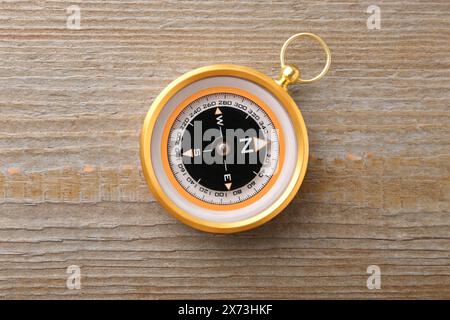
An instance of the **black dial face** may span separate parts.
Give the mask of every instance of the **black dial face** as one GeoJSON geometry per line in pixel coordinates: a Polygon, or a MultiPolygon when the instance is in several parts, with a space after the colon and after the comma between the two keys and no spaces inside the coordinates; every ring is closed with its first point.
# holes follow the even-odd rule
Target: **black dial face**
{"type": "Polygon", "coordinates": [[[272,120],[262,108],[252,100],[236,93],[224,92],[217,92],[203,95],[185,106],[177,116],[170,130],[168,146],[168,155],[170,167],[174,176],[183,189],[201,201],[213,204],[235,204],[253,197],[257,194],[267,185],[274,173],[279,157],[279,144],[277,131],[272,120]]]}
{"type": "Polygon", "coordinates": [[[183,136],[182,153],[191,150],[195,150],[197,146],[193,140],[188,137],[194,137],[194,128],[199,127],[203,136],[209,130],[213,135],[211,140],[207,141],[201,141],[200,149],[214,161],[209,161],[209,165],[204,161],[200,164],[195,162],[190,155],[186,155],[183,162],[187,171],[193,179],[208,189],[221,191],[234,190],[246,185],[251,182],[261,169],[266,153],[266,148],[262,148],[258,150],[252,150],[251,143],[254,139],[264,139],[264,136],[260,137],[258,135],[260,128],[254,119],[249,117],[246,113],[236,108],[224,107],[218,109],[220,112],[220,119],[216,114],[216,110],[212,108],[204,111],[200,113],[192,119],[193,126],[189,125],[186,130],[183,136]],[[224,176],[228,174],[231,176],[232,185],[228,189],[224,182],[224,176]],[[252,152],[245,153],[246,145],[247,140],[251,142],[247,149],[252,152]],[[241,137],[235,134],[239,129],[243,132],[241,137]],[[241,159],[237,158],[242,155],[241,159]],[[218,123],[218,119],[222,121],[218,123]]]}

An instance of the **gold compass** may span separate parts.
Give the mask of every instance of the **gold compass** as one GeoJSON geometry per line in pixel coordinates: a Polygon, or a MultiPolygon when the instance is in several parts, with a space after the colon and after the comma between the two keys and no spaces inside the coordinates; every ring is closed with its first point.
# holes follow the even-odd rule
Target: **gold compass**
{"type": "Polygon", "coordinates": [[[331,54],[325,42],[318,36],[308,33],[300,33],[289,38],[282,47],[280,58],[282,68],[279,80],[275,80],[251,68],[234,65],[213,65],[200,68],[182,75],[166,87],[153,102],[145,119],[141,136],[141,159],[143,171],[151,191],[157,199],[170,213],[183,222],[200,230],[219,233],[231,233],[250,229],[265,223],[281,212],[297,193],[306,172],[308,157],[308,140],[306,127],[298,107],[288,93],[287,86],[293,83],[308,83],[318,80],[327,73],[331,60],[331,54]],[[301,37],[309,37],[319,41],[326,54],[326,64],[321,73],[313,79],[301,79],[299,70],[296,66],[285,63],[285,52],[290,42],[301,37]]]}

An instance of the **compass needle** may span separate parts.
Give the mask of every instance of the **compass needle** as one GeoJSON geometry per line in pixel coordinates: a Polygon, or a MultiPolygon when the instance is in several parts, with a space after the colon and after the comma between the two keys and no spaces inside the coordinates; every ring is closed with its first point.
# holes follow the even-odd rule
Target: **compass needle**
{"type": "Polygon", "coordinates": [[[254,137],[253,140],[254,146],[254,150],[257,151],[258,151],[263,148],[268,144],[268,141],[264,139],[260,139],[256,137],[254,137]]]}
{"type": "Polygon", "coordinates": [[[186,151],[183,153],[183,156],[192,157],[194,156],[194,154],[192,149],[190,149],[186,151]]]}

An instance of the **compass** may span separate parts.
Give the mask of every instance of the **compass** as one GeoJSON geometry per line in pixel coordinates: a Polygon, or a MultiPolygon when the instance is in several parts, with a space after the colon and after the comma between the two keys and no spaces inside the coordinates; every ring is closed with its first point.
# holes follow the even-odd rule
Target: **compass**
{"type": "Polygon", "coordinates": [[[288,93],[287,85],[297,82],[307,83],[320,79],[328,70],[330,63],[330,52],[323,40],[314,34],[300,33],[287,40],[281,51],[282,71],[278,80],[272,79],[257,71],[247,67],[234,65],[214,65],[200,68],[184,74],[167,86],[154,101],[145,119],[141,135],[141,160],[145,177],[154,196],[170,213],[183,222],[200,230],[219,233],[230,233],[250,229],[265,223],[281,212],[297,193],[306,172],[308,157],[308,141],[306,127],[298,107],[288,93]],[[306,36],[318,40],[326,52],[327,61],[322,73],[312,79],[302,80],[297,66],[285,64],[284,57],[287,46],[295,39],[306,36]]]}

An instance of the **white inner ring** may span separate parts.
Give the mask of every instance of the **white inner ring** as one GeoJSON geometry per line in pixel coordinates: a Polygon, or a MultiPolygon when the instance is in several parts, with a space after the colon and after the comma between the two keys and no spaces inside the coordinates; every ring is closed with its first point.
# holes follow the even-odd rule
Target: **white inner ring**
{"type": "Polygon", "coordinates": [[[151,158],[156,177],[162,189],[173,202],[181,209],[192,216],[212,222],[235,222],[247,219],[257,215],[269,207],[272,203],[278,199],[287,187],[292,177],[297,161],[297,153],[298,143],[296,137],[294,128],[287,112],[278,100],[267,90],[253,82],[240,78],[225,76],[218,76],[203,79],[190,84],[179,91],[172,97],[162,109],[155,124],[151,141],[151,158]],[[185,198],[178,192],[169,180],[163,167],[163,162],[162,155],[160,150],[164,128],[169,125],[168,120],[170,116],[174,111],[177,106],[187,98],[202,90],[214,87],[222,87],[224,86],[242,89],[256,96],[260,99],[271,109],[278,119],[282,127],[277,129],[282,130],[284,136],[285,156],[283,167],[278,169],[279,173],[278,178],[271,188],[262,198],[251,204],[240,209],[230,210],[213,210],[198,206],[185,198]]]}

